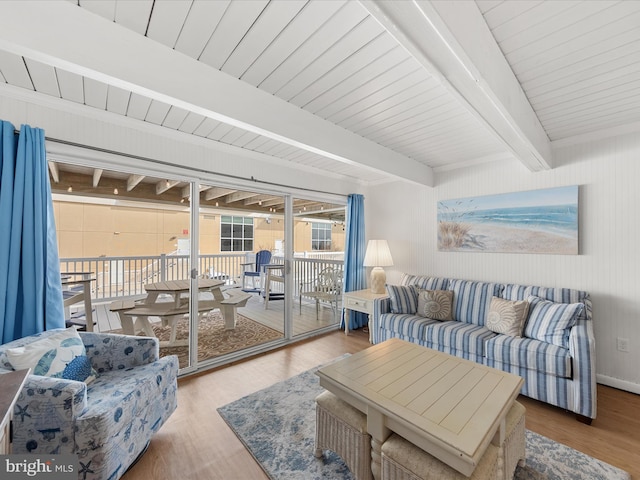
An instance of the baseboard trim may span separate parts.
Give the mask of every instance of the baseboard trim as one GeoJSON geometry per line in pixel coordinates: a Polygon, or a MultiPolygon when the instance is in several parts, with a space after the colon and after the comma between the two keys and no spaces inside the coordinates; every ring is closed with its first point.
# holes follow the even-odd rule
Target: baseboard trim
{"type": "Polygon", "coordinates": [[[597,383],[601,384],[622,390],[637,394],[640,394],[640,384],[638,384],[608,376],[600,374],[596,374],[596,379],[597,383]]]}

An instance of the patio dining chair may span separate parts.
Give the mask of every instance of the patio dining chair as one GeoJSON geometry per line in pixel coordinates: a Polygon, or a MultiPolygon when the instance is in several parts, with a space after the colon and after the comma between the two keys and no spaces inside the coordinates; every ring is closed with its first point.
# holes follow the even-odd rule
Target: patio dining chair
{"type": "Polygon", "coordinates": [[[260,293],[261,287],[259,283],[261,276],[264,272],[264,266],[269,264],[271,261],[272,253],[268,250],[262,250],[257,252],[255,262],[251,263],[244,263],[240,265],[244,268],[242,275],[241,285],[244,292],[256,293],[260,293]],[[246,279],[251,278],[251,287],[246,287],[246,279]]]}
{"type": "Polygon", "coordinates": [[[311,298],[315,300],[316,308],[316,319],[319,320],[320,302],[327,302],[331,307],[335,316],[338,309],[338,305],[342,298],[343,278],[343,270],[332,267],[326,267],[318,273],[316,278],[308,282],[301,282],[300,285],[299,303],[300,313],[302,313],[302,297],[311,298]]]}

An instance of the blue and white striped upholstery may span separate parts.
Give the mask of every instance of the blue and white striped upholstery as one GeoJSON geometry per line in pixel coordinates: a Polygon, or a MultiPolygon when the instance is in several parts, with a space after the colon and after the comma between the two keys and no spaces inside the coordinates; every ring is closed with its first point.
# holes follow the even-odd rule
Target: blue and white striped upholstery
{"type": "Polygon", "coordinates": [[[589,294],[587,292],[574,289],[564,288],[555,288],[535,286],[529,286],[512,284],[508,284],[504,286],[502,297],[509,300],[525,300],[531,295],[542,298],[546,300],[558,303],[582,303],[586,306],[577,319],[586,319],[590,320],[592,317],[592,307],[589,294]]]}
{"type": "MultiPolygon", "coordinates": [[[[592,416],[585,413],[587,410],[581,410],[576,408],[576,400],[574,396],[574,386],[577,382],[571,379],[552,375],[548,375],[538,371],[515,365],[506,364],[485,358],[487,366],[518,375],[524,379],[524,383],[521,390],[521,394],[561,408],[570,411],[587,416],[592,416]]],[[[594,419],[595,415],[595,409],[592,413],[594,419]]]]}
{"type": "Polygon", "coordinates": [[[577,318],[584,308],[583,303],[557,303],[545,300],[535,296],[529,296],[526,300],[530,303],[529,314],[525,325],[524,336],[535,339],[565,348],[568,348],[568,341],[570,329],[577,322],[577,318]]]}
{"type": "Polygon", "coordinates": [[[535,339],[511,337],[499,334],[483,337],[484,329],[473,322],[442,322],[413,315],[390,314],[390,298],[375,299],[370,328],[373,343],[379,343],[391,338],[399,338],[519,375],[525,379],[522,394],[590,418],[596,418],[597,404],[597,386],[595,376],[595,343],[593,329],[591,300],[587,292],[572,289],[517,285],[499,285],[458,280],[435,279],[427,276],[403,275],[403,285],[426,286],[429,281],[431,289],[447,288],[455,291],[454,286],[464,284],[460,289],[463,294],[468,295],[467,309],[480,315],[481,309],[472,304],[479,297],[486,315],[492,294],[489,292],[487,306],[483,301],[483,295],[475,296],[468,293],[471,286],[490,285],[501,290],[498,296],[510,300],[525,300],[531,295],[556,303],[581,303],[583,307],[577,317],[575,325],[570,330],[567,349],[535,339]],[[479,346],[480,337],[483,345],[479,346]]]}
{"type": "MultiPolygon", "coordinates": [[[[597,388],[595,368],[595,339],[593,331],[593,322],[589,320],[578,320],[577,324],[571,330],[569,341],[569,353],[572,358],[573,376],[573,381],[567,384],[568,392],[567,396],[571,398],[571,403],[562,407],[590,418],[595,418],[597,410],[597,388]]],[[[585,300],[587,310],[591,310],[591,303],[588,294],[585,300]]]]}
{"type": "Polygon", "coordinates": [[[572,373],[572,365],[569,350],[549,343],[530,338],[516,337],[505,335],[498,335],[486,341],[485,354],[487,360],[507,365],[511,365],[555,376],[570,378],[572,373]]]}
{"type": "Polygon", "coordinates": [[[399,333],[402,338],[406,338],[414,340],[420,340],[424,339],[427,326],[434,323],[439,323],[438,320],[431,319],[413,314],[383,314],[380,318],[379,327],[380,329],[399,333]]]}
{"type": "Polygon", "coordinates": [[[503,286],[500,284],[468,281],[464,280],[450,280],[448,289],[454,291],[454,309],[453,320],[484,326],[487,313],[489,313],[490,303],[493,296],[500,296],[503,286]]]}
{"type": "Polygon", "coordinates": [[[502,297],[511,300],[522,300],[532,295],[558,303],[584,303],[584,308],[578,317],[576,325],[571,329],[569,337],[569,351],[572,361],[572,378],[564,380],[557,377],[545,376],[533,370],[522,370],[514,371],[508,368],[495,367],[518,374],[525,378],[525,384],[522,391],[523,394],[561,407],[590,418],[595,418],[597,410],[597,385],[595,377],[595,338],[593,333],[592,312],[592,305],[589,293],[584,291],[574,289],[506,284],[502,297]]]}
{"type": "Polygon", "coordinates": [[[412,285],[424,290],[446,290],[448,285],[449,280],[447,278],[413,275],[403,273],[401,279],[401,285],[408,286],[412,285]]]}
{"type": "Polygon", "coordinates": [[[426,326],[424,339],[428,346],[437,345],[439,350],[453,355],[462,356],[469,359],[482,358],[484,354],[485,344],[488,340],[496,336],[496,334],[485,327],[473,324],[455,321],[445,321],[443,322],[437,322],[426,326]],[[459,355],[454,352],[464,352],[463,355],[459,355]]]}
{"type": "Polygon", "coordinates": [[[416,289],[411,286],[391,285],[387,284],[386,287],[387,294],[389,295],[391,304],[391,312],[401,314],[415,314],[417,309],[418,297],[418,293],[416,289]]]}

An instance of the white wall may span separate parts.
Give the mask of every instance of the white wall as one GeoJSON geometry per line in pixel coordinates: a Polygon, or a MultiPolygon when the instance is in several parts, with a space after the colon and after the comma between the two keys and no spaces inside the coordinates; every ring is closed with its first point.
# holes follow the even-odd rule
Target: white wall
{"type": "Polygon", "coordinates": [[[593,302],[598,382],[640,394],[640,284],[638,271],[640,266],[640,135],[636,134],[560,149],[555,152],[555,168],[550,171],[531,173],[518,163],[503,164],[493,163],[437,174],[436,188],[418,187],[399,182],[369,188],[366,195],[367,238],[388,238],[395,266],[387,269],[388,281],[392,283],[399,280],[401,272],[422,273],[447,277],[576,288],[590,292],[593,302]],[[579,184],[579,231],[580,255],[550,255],[437,252],[436,203],[441,200],[553,187],[579,184]],[[616,345],[617,337],[629,338],[629,353],[618,352],[616,345]]]}

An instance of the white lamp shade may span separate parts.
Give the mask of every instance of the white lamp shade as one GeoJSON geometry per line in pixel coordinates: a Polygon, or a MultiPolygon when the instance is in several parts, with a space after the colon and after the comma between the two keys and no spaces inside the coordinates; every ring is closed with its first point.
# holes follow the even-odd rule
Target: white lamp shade
{"type": "Polygon", "coordinates": [[[378,267],[393,266],[393,262],[387,241],[385,240],[369,240],[364,260],[364,267],[378,267]]]}
{"type": "Polygon", "coordinates": [[[392,266],[393,262],[388,245],[386,240],[369,240],[365,256],[364,263],[364,267],[374,267],[372,270],[370,280],[372,293],[381,294],[385,292],[386,275],[382,267],[387,266],[392,266]]]}

